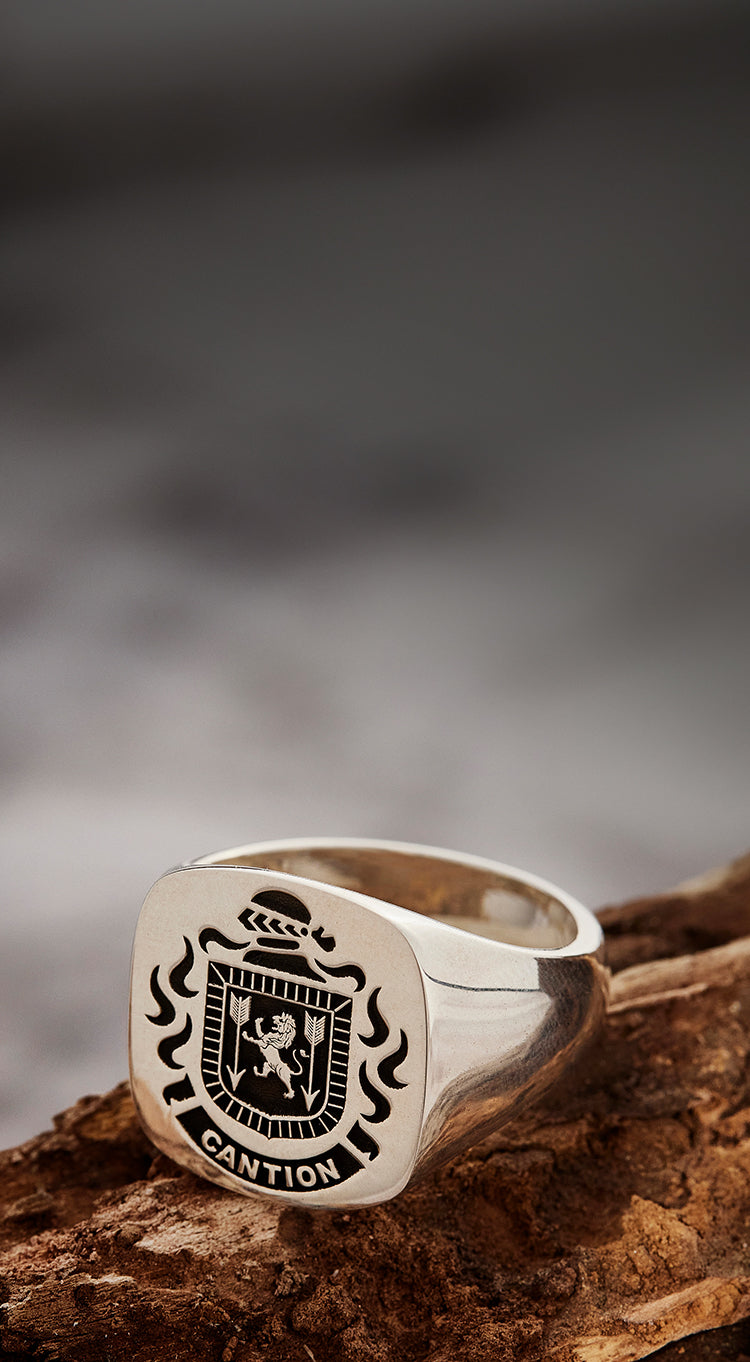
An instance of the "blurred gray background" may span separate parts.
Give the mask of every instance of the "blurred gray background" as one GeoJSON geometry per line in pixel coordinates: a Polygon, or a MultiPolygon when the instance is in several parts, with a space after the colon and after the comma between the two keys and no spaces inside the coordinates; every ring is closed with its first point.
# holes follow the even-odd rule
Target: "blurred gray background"
{"type": "Polygon", "coordinates": [[[30,5],[5,4],[2,97],[6,208],[2,238],[1,769],[0,1144],[32,1134],[61,1106],[124,1076],[128,953],[139,905],[152,879],[176,861],[243,840],[310,834],[379,835],[444,844],[513,862],[554,879],[593,905],[665,886],[743,851],[748,843],[749,340],[748,253],[750,74],[747,13],[730,5],[466,2],[214,4],[30,5]]]}

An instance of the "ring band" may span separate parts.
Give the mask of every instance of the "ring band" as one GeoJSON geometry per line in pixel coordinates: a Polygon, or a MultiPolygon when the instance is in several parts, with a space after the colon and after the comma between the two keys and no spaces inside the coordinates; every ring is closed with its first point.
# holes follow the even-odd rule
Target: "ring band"
{"type": "Polygon", "coordinates": [[[596,1030],[606,1003],[606,973],[600,962],[602,931],[596,918],[569,895],[532,875],[477,857],[396,842],[314,839],[253,845],[204,857],[161,876],[146,898],[136,930],[131,977],[130,1044],[131,1087],[140,1118],[153,1143],[181,1165],[238,1193],[261,1193],[306,1206],[353,1207],[388,1200],[413,1180],[488,1134],[547,1089],[596,1030]]]}

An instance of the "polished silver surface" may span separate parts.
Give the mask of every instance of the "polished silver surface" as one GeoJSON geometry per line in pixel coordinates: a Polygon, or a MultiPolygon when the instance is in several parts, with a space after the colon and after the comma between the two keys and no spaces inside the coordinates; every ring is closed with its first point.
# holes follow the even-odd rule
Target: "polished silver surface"
{"type": "Polygon", "coordinates": [[[395,842],[313,839],[246,846],[208,856],[165,874],[151,890],[141,911],[133,952],[130,1028],[131,1083],[140,1118],[154,1143],[178,1162],[236,1192],[265,1194],[308,1206],[358,1206],[389,1199],[417,1176],[489,1133],[548,1087],[597,1028],[605,1006],[606,974],[599,961],[602,933],[595,917],[566,893],[532,875],[480,858],[395,842]]]}

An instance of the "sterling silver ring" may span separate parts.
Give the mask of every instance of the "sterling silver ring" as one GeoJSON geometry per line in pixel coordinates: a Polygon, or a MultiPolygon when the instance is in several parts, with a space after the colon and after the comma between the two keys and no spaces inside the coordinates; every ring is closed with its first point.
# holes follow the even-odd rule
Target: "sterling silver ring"
{"type": "Polygon", "coordinates": [[[600,962],[602,931],[596,918],[566,893],[532,875],[473,856],[395,842],[316,839],[254,845],[206,856],[161,876],[146,898],[138,923],[132,961],[130,1029],[131,1087],[142,1124],[155,1145],[178,1163],[234,1192],[267,1195],[305,1206],[356,1207],[388,1200],[423,1174],[488,1134],[547,1089],[596,1030],[606,1003],[606,972],[600,962]]]}

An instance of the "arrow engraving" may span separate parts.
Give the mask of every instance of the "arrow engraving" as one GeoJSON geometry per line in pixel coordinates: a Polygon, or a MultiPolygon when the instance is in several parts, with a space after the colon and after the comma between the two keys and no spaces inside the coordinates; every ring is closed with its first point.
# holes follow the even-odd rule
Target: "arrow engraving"
{"type": "Polygon", "coordinates": [[[312,1090],[315,1047],[323,1040],[325,1032],[325,1019],[322,1015],[316,1019],[311,1013],[305,1013],[304,1034],[310,1045],[310,1057],[308,1079],[308,1087],[301,1086],[308,1112],[320,1090],[312,1090]]]}
{"type": "Polygon", "coordinates": [[[242,996],[233,993],[230,994],[229,1009],[231,1017],[235,1024],[235,1041],[234,1068],[227,1066],[227,1070],[232,1086],[235,1091],[240,1080],[246,1070],[238,1068],[240,1036],[242,1027],[249,1019],[251,1004],[251,995],[242,996]]]}

